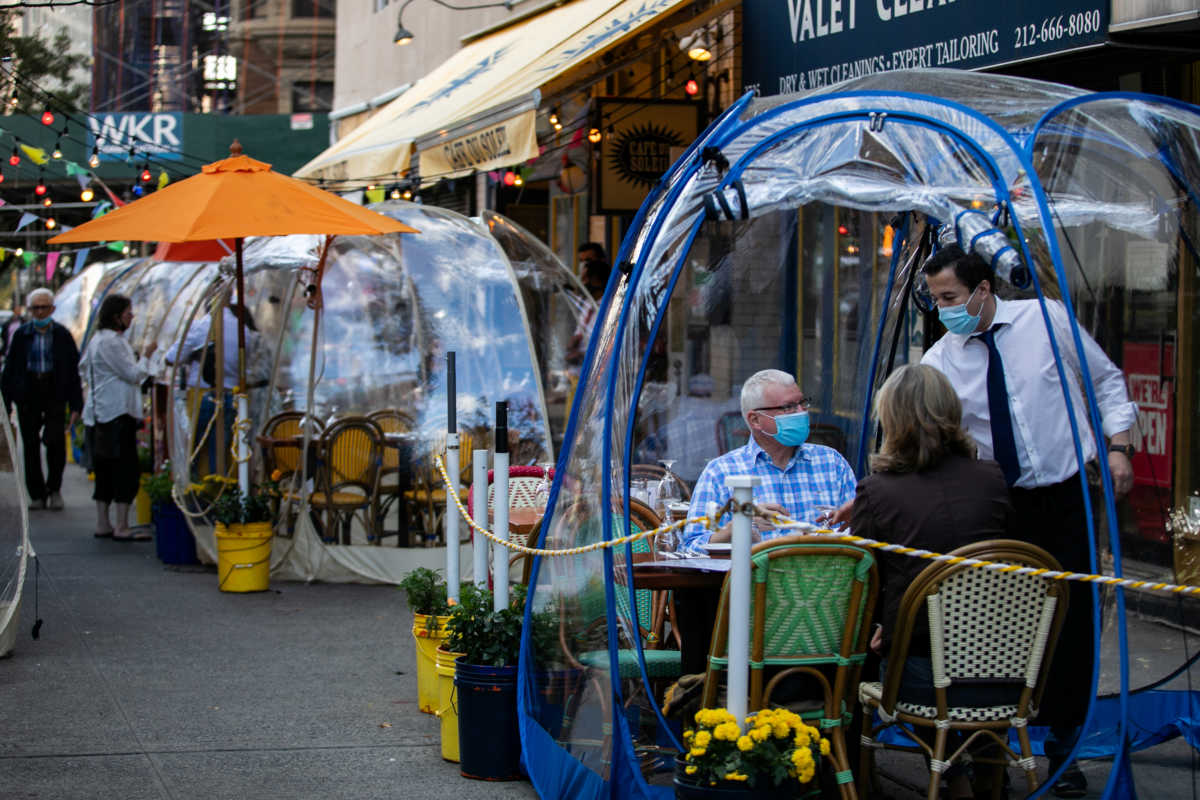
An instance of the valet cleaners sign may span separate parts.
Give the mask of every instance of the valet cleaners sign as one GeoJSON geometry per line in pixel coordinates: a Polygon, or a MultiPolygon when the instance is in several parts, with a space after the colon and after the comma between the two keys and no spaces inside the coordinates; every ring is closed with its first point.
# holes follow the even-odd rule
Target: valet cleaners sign
{"type": "Polygon", "coordinates": [[[128,112],[100,114],[88,118],[88,146],[96,148],[102,161],[127,161],[131,146],[139,157],[152,156],[160,160],[180,160],[182,156],[183,129],[182,114],[178,112],[128,112]]]}
{"type": "Polygon", "coordinates": [[[826,0],[744,0],[745,41],[756,44],[745,48],[743,61],[745,88],[766,95],[803,91],[878,72],[903,69],[944,68],[978,69],[1101,43],[1105,40],[1109,17],[1108,0],[1061,0],[1052,4],[1037,0],[826,0]]]}

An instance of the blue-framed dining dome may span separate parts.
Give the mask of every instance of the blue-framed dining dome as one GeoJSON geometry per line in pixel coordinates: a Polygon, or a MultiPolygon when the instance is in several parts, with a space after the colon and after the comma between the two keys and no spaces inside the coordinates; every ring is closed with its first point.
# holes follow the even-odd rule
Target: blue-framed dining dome
{"type": "MultiPolygon", "coordinates": [[[[707,461],[735,444],[739,385],[755,371],[773,366],[793,372],[812,403],[813,428],[863,475],[877,435],[868,415],[874,391],[896,366],[919,359],[935,329],[914,298],[914,278],[940,227],[996,266],[1001,296],[1060,301],[1070,314],[1070,336],[1054,341],[1060,367],[1050,378],[1067,393],[1060,357],[1082,349],[1080,332],[1087,331],[1119,366],[1130,352],[1120,350],[1132,313],[1174,319],[1177,291],[1194,308],[1200,211],[1200,110],[1170,99],[1127,93],[1094,93],[1038,81],[968,72],[933,70],[876,74],[804,94],[740,100],[708,128],[652,190],[626,235],[593,332],[556,473],[551,505],[540,534],[544,549],[575,548],[627,534],[632,465],[666,458],[685,480],[694,480],[707,461]],[[1113,296],[1125,304],[1123,315],[1110,316],[1113,296]]],[[[522,739],[529,773],[541,797],[670,797],[670,751],[679,747],[678,729],[660,714],[636,624],[639,598],[622,566],[633,561],[631,545],[562,557],[538,557],[533,573],[519,683],[522,739]],[[537,619],[557,618],[556,636],[537,636],[537,619]]],[[[1190,768],[1190,751],[1141,749],[1181,734],[1193,746],[1197,741],[1191,664],[1135,678],[1121,590],[1095,588],[1097,669],[1090,679],[1094,701],[1076,751],[1105,796],[1130,796],[1131,786],[1152,787],[1161,768],[1190,768]]],[[[1091,571],[1122,575],[1122,536],[1107,463],[1085,466],[1081,441],[1091,436],[1105,452],[1096,401],[1082,358],[1086,404],[1071,420],[1090,530],[1091,571]]]]}

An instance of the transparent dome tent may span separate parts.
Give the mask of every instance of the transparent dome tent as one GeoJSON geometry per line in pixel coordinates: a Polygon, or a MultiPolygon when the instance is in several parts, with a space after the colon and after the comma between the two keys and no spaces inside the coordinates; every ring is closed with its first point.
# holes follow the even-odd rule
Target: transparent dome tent
{"type": "MultiPolygon", "coordinates": [[[[405,462],[432,483],[430,455],[444,448],[446,352],[456,352],[459,430],[472,436],[475,447],[489,447],[495,402],[508,400],[513,464],[552,461],[555,438],[562,439],[566,399],[560,339],[575,329],[591,301],[560,261],[523,240],[530,236],[500,216],[489,220],[505,232],[493,238],[485,224],[439,208],[390,201],[373,209],[414,226],[421,234],[333,238],[319,281],[315,273],[326,239],[315,235],[248,239],[244,250],[246,305],[256,330],[249,331],[247,359],[252,440],[275,414],[289,410],[307,411],[321,422],[393,408],[411,418],[416,436],[405,462]],[[543,389],[548,380],[555,381],[553,393],[543,389]]],[[[204,476],[222,470],[217,459],[208,455],[222,435],[213,412],[203,410],[205,390],[197,388],[197,359],[188,360],[189,347],[206,339],[212,310],[228,304],[233,290],[231,270],[222,264],[190,265],[190,279],[178,272],[171,287],[154,271],[145,271],[128,291],[147,328],[133,331],[134,346],[143,346],[151,335],[159,346],[160,380],[170,395],[170,456],[177,494],[190,518],[202,560],[215,560],[214,536],[207,514],[225,483],[204,476]],[[153,299],[177,291],[174,302],[160,305],[153,299]]],[[[280,512],[272,554],[273,576],[307,580],[398,582],[412,567],[444,564],[442,549],[399,547],[395,506],[383,523],[393,534],[381,540],[356,521],[348,544],[337,544],[305,508],[280,512]]],[[[302,496],[313,488],[306,458],[295,478],[291,490],[302,496]]],[[[231,410],[223,433],[227,445],[233,436],[231,410]]],[[[232,474],[233,459],[225,458],[225,474],[232,474]]],[[[253,470],[261,467],[256,443],[253,470]]]]}
{"type": "Polygon", "coordinates": [[[89,323],[105,293],[114,280],[145,260],[140,258],[100,261],[88,264],[59,288],[55,295],[55,310],[52,315],[55,321],[63,325],[70,331],[77,344],[82,345],[89,328],[89,323]]]}
{"type": "MultiPolygon", "coordinates": [[[[734,433],[741,382],[762,368],[792,371],[811,403],[813,440],[836,447],[863,477],[878,434],[868,416],[874,391],[897,365],[918,361],[935,334],[937,316],[921,309],[911,289],[941,225],[996,266],[1001,297],[1030,298],[1068,313],[1055,341],[1060,356],[1075,359],[1079,330],[1088,332],[1118,365],[1134,363],[1133,330],[1156,342],[1164,327],[1192,337],[1200,218],[1200,110],[1172,100],[1135,94],[1090,94],[1066,86],[970,72],[932,70],[876,74],[803,95],[742,99],[709,127],[650,193],[625,238],[591,338],[539,546],[560,551],[626,535],[632,464],[665,458],[687,466],[679,471],[692,480],[708,460],[741,442],[734,433]]],[[[672,753],[680,747],[678,723],[663,719],[640,638],[616,611],[639,603],[623,565],[633,562],[632,546],[535,560],[518,683],[522,741],[531,780],[542,797],[671,797],[672,753]],[[531,622],[540,611],[555,617],[559,635],[533,646],[531,622]]],[[[1173,631],[1156,639],[1153,667],[1140,666],[1126,623],[1124,591],[1094,586],[1097,670],[1089,679],[1095,699],[1075,754],[1083,758],[1094,795],[1130,797],[1136,788],[1193,785],[1191,745],[1197,745],[1194,640],[1173,631]]],[[[1123,531],[1104,458],[1079,481],[1092,531],[1090,571],[1121,575],[1123,531]]],[[[1083,437],[1093,437],[1105,453],[1096,401],[1089,384],[1072,423],[1080,463],[1083,437]]],[[[1160,490],[1136,513],[1165,529],[1166,496],[1160,490]]],[[[1057,372],[1046,377],[1068,397],[1065,379],[1057,372]]]]}

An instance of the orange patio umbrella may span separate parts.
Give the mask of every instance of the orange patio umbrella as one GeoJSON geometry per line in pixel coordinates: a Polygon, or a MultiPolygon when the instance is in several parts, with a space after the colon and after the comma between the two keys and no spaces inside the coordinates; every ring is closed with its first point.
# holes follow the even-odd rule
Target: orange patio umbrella
{"type": "MultiPolygon", "coordinates": [[[[204,166],[199,173],[50,239],[51,244],[126,240],[176,243],[221,239],[234,241],[238,306],[244,310],[243,237],[296,234],[359,235],[390,233],[419,233],[416,229],[285,175],[272,171],[269,164],[242,155],[241,145],[235,140],[230,149],[231,157],[204,166]]],[[[245,387],[245,331],[239,313],[239,386],[245,387]]]]}

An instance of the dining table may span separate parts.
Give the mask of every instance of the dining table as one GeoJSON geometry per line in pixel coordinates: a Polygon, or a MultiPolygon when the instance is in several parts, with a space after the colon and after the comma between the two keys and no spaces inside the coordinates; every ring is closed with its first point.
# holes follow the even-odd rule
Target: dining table
{"type": "Polygon", "coordinates": [[[646,560],[633,564],[631,576],[636,589],[671,591],[674,604],[674,615],[670,622],[678,630],[680,637],[681,665],[683,674],[703,673],[706,669],[708,654],[724,581],[730,565],[729,558],[678,558],[675,553],[660,553],[652,560],[646,560]]]}

